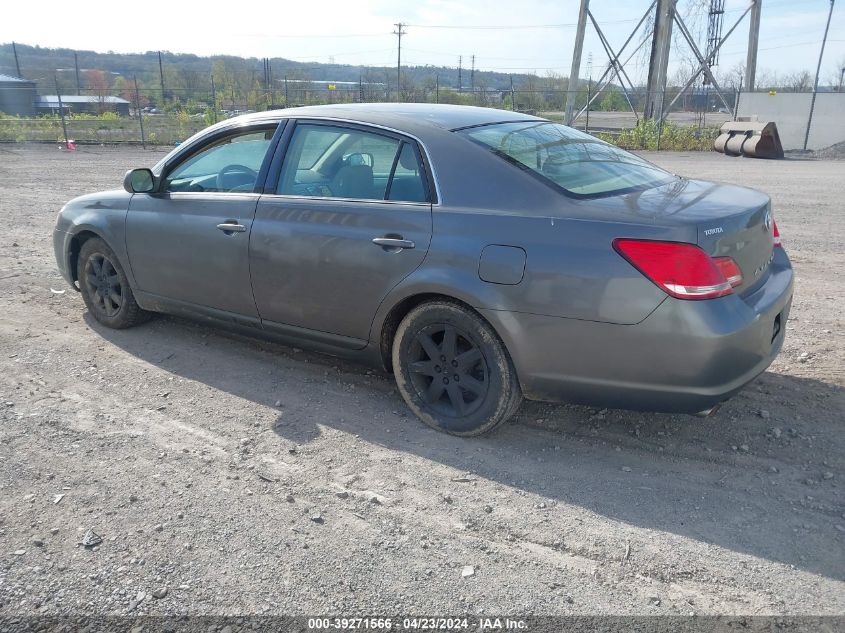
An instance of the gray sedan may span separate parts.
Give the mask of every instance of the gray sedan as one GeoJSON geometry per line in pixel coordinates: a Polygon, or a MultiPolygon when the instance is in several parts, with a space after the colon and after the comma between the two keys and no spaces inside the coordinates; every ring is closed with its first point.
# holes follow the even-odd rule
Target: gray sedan
{"type": "Polygon", "coordinates": [[[793,274],[765,195],[749,189],[677,177],[633,155],[570,128],[535,117],[500,110],[440,105],[361,104],[300,108],[246,115],[212,126],[183,143],[152,168],[128,171],[123,190],[86,195],[69,202],[60,212],[54,236],[56,259],[64,278],[81,293],[91,315],[109,328],[138,325],[156,311],[181,315],[372,364],[394,373],[400,393],[416,415],[432,427],[461,436],[483,433],[506,421],[525,398],[625,408],[707,414],[766,369],[782,346],[793,289],[793,274]]]}

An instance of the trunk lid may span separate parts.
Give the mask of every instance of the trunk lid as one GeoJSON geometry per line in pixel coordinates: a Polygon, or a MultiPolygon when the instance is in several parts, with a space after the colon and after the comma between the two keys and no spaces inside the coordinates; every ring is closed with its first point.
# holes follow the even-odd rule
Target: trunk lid
{"type": "Polygon", "coordinates": [[[742,294],[755,288],[766,279],[769,267],[773,259],[773,222],[768,195],[758,194],[759,200],[751,200],[749,196],[742,196],[745,204],[739,207],[715,209],[711,218],[701,219],[698,224],[698,245],[712,257],[730,257],[739,267],[742,273],[742,283],[734,288],[735,292],[742,294]]]}
{"type": "Polygon", "coordinates": [[[766,279],[769,264],[773,255],[773,225],[769,196],[758,191],[739,186],[679,178],[674,181],[657,187],[616,196],[579,201],[577,206],[583,210],[584,216],[605,220],[625,221],[639,224],[646,223],[664,228],[665,232],[661,239],[688,242],[694,241],[712,257],[730,256],[742,270],[743,282],[733,290],[742,294],[755,288],[766,279]]]}

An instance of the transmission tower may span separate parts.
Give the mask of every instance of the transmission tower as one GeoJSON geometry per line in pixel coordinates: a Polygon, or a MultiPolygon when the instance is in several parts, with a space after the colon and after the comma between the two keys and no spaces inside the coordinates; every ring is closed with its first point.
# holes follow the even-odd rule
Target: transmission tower
{"type": "Polygon", "coordinates": [[[710,62],[711,67],[717,65],[719,52],[717,48],[722,37],[722,32],[725,0],[711,0],[708,19],[706,57],[710,62]]]}

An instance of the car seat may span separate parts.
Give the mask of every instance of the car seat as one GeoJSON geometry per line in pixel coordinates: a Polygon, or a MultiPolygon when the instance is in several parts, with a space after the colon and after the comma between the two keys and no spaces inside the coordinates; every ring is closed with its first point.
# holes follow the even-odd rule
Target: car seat
{"type": "Polygon", "coordinates": [[[374,183],[372,166],[366,165],[354,165],[344,164],[335,174],[331,180],[330,187],[332,194],[336,197],[348,198],[369,199],[373,197],[374,183]]]}

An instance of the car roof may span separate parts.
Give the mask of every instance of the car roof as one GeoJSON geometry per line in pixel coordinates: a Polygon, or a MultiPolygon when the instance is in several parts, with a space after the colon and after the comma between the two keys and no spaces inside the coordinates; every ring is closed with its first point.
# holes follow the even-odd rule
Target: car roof
{"type": "Polygon", "coordinates": [[[402,129],[411,127],[417,129],[429,127],[451,130],[500,122],[545,120],[538,117],[511,111],[490,108],[443,104],[395,103],[352,103],[346,104],[308,106],[254,113],[231,119],[230,122],[237,121],[264,120],[278,118],[322,118],[347,120],[402,129]]]}

